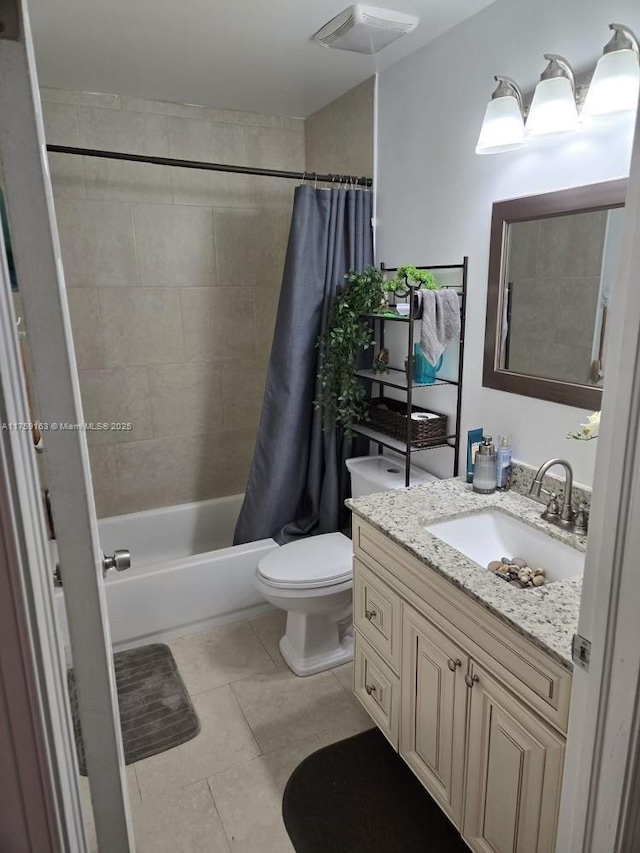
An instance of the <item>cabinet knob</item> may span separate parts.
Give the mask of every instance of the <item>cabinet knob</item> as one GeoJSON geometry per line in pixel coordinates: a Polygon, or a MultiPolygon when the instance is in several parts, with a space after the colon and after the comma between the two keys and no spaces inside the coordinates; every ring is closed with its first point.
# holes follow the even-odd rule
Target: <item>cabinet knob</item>
{"type": "Polygon", "coordinates": [[[370,685],[366,684],[365,686],[365,690],[368,695],[370,695],[375,692],[376,688],[375,685],[370,685]]]}
{"type": "Polygon", "coordinates": [[[479,681],[479,677],[476,675],[471,676],[467,673],[465,676],[465,683],[468,688],[471,688],[475,685],[473,684],[479,681]]]}
{"type": "Polygon", "coordinates": [[[457,667],[461,666],[461,660],[456,658],[456,659],[449,658],[447,662],[448,667],[452,672],[456,672],[457,667]]]}
{"type": "Polygon", "coordinates": [[[365,618],[370,621],[376,617],[377,615],[377,611],[372,609],[373,610],[365,610],[365,618]]]}

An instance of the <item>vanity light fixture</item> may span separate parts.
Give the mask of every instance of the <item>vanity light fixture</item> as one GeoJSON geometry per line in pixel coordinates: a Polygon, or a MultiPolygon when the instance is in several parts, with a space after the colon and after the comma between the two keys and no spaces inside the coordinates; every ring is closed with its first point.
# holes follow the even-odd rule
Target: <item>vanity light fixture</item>
{"type": "Polygon", "coordinates": [[[579,122],[575,94],[575,81],[573,71],[567,60],[556,54],[543,54],[548,63],[536,87],[526,123],[526,135],[533,137],[575,131],[579,126],[579,122]]]}
{"type": "Polygon", "coordinates": [[[528,141],[525,136],[522,93],[516,82],[508,77],[497,75],[493,78],[498,84],[487,106],[476,149],[477,154],[499,153],[516,149],[527,145],[528,141]]]}
{"type": "Polygon", "coordinates": [[[589,118],[622,112],[633,111],[637,108],[640,85],[639,43],[634,33],[627,26],[611,23],[608,28],[612,31],[611,39],[604,47],[603,54],[598,61],[587,94],[580,118],[589,118]]]}

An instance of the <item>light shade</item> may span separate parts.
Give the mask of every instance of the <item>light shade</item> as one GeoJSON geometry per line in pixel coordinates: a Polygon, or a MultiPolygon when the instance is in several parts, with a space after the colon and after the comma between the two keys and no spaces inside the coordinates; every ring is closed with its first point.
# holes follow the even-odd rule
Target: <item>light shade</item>
{"type": "Polygon", "coordinates": [[[599,60],[588,90],[581,116],[585,118],[635,110],[637,108],[640,89],[640,65],[637,53],[632,49],[624,49],[604,54],[599,60]]]}
{"type": "Polygon", "coordinates": [[[578,129],[579,123],[578,115],[572,83],[567,77],[559,76],[540,80],[536,87],[526,123],[526,133],[530,136],[537,136],[569,132],[578,129]]]}
{"type": "Polygon", "coordinates": [[[516,149],[528,144],[524,132],[524,123],[519,103],[514,96],[507,95],[493,99],[488,103],[476,149],[476,154],[483,154],[498,153],[516,149]]]}

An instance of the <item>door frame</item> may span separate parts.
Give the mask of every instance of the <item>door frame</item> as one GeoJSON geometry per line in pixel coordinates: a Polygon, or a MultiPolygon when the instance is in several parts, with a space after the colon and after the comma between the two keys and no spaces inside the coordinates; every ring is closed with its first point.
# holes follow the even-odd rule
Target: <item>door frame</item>
{"type": "MultiPolygon", "coordinates": [[[[0,35],[0,160],[3,186],[14,259],[29,336],[29,355],[33,371],[33,410],[31,416],[15,360],[8,380],[22,405],[18,422],[34,421],[37,415],[48,424],[83,425],[83,415],[54,207],[27,0],[0,0],[0,20],[5,24],[0,35]]],[[[58,429],[44,431],[44,459],[63,585],[86,760],[97,839],[101,850],[127,853],[135,849],[128,798],[111,644],[86,436],[83,429],[58,429]]],[[[53,584],[50,561],[42,557],[29,568],[41,571],[47,606],[52,606],[53,584]]],[[[70,714],[67,695],[56,695],[59,714],[70,714]]],[[[16,467],[10,474],[30,480],[35,472],[16,467]]],[[[73,755],[67,771],[77,789],[76,762],[73,755]]],[[[10,346],[17,347],[16,327],[7,331],[10,346]]],[[[14,314],[3,299],[3,324],[14,314]]],[[[37,480],[28,482],[29,488],[38,492],[37,480]]]]}
{"type": "Polygon", "coordinates": [[[640,346],[640,114],[639,110],[630,171],[620,269],[609,327],[612,331],[607,362],[607,379],[603,392],[601,425],[591,508],[591,518],[578,631],[591,642],[591,657],[588,671],[576,666],[574,670],[557,853],[601,853],[605,850],[619,853],[637,848],[632,845],[633,832],[638,833],[634,782],[640,770],[640,647],[637,636],[640,590],[637,573],[640,554],[640,346]]]}

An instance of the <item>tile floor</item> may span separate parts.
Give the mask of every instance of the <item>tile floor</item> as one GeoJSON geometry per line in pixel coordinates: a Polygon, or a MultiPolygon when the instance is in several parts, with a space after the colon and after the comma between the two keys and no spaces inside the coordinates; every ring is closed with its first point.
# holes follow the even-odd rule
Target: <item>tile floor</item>
{"type": "MultiPolygon", "coordinates": [[[[279,653],[278,642],[284,630],[285,613],[277,612],[252,620],[230,624],[202,634],[188,636],[169,643],[202,724],[200,735],[183,745],[129,766],[126,770],[138,853],[291,853],[292,849],[281,816],[282,793],[292,771],[307,755],[321,747],[371,727],[371,721],[351,694],[352,664],[302,679],[291,674],[279,653]]],[[[97,850],[89,818],[90,850],[97,850]]],[[[83,796],[88,805],[88,785],[83,778],[83,796]]]]}

